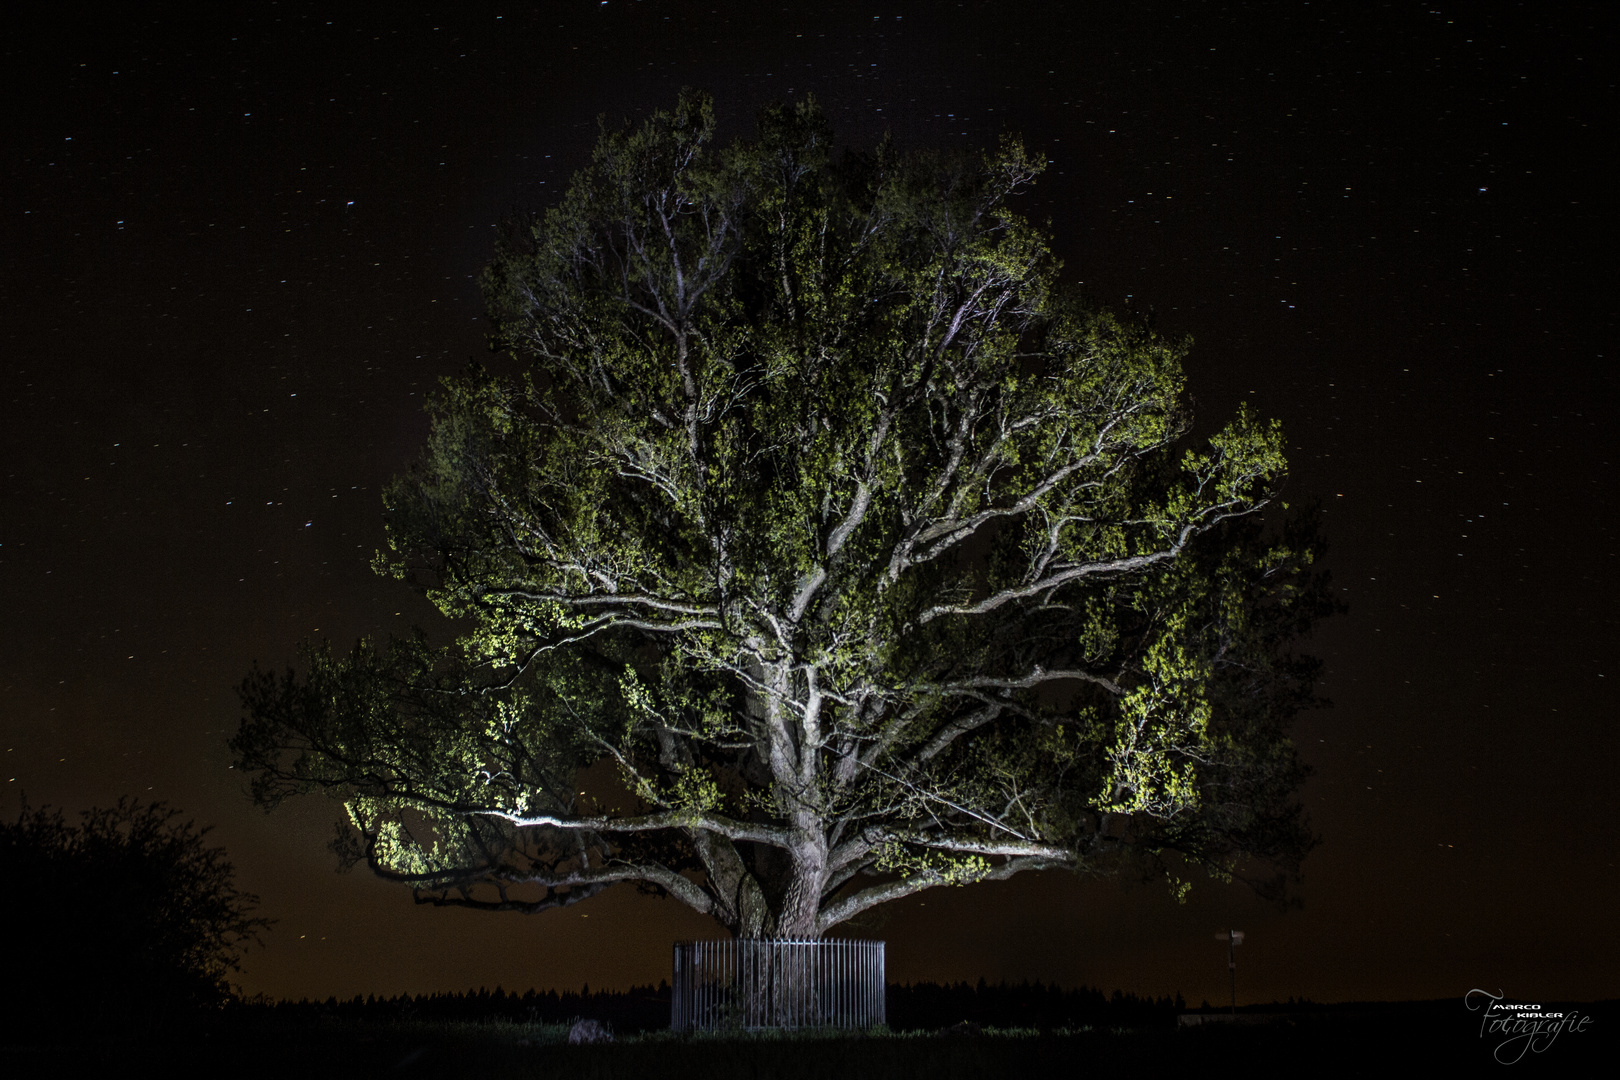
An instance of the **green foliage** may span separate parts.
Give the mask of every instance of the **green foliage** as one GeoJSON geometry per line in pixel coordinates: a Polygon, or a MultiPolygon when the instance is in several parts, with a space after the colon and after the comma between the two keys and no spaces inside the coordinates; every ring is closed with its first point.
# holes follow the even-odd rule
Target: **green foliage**
{"type": "Polygon", "coordinates": [[[1250,856],[1291,871],[1311,843],[1294,796],[1303,774],[1285,732],[1289,718],[1312,703],[1313,666],[1287,650],[1330,609],[1311,517],[1295,514],[1277,536],[1261,524],[1286,470],[1281,427],[1244,411],[1203,445],[1193,446],[1181,364],[1189,346],[1091,305],[1063,284],[1047,238],[1010,207],[1042,165],[1014,139],[984,154],[903,153],[890,143],[835,159],[826,119],[812,101],[765,110],[755,139],[717,147],[709,99],[689,94],[639,127],[607,131],[557,207],[511,223],[483,281],[498,346],[523,362],[516,377],[474,370],[444,382],[421,463],[386,490],[389,549],[376,568],[415,586],[467,630],[447,649],[418,637],[337,657],[309,648],[302,675],[254,674],[242,688],[248,716],[233,744],[261,802],[320,787],[345,799],[351,824],[338,849],[420,889],[425,902],[539,910],[624,879],[673,894],[735,929],[816,935],[872,905],[916,889],[1055,867],[1101,872],[1135,860],[1160,873],[1177,856],[1225,876],[1250,856]]]}

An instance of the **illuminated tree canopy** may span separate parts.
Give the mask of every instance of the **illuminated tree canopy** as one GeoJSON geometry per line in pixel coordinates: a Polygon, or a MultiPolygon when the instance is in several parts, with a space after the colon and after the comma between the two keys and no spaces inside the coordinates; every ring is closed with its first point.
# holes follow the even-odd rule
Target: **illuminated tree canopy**
{"type": "Polygon", "coordinates": [[[765,110],[754,139],[717,145],[710,101],[689,93],[638,128],[606,132],[559,206],[512,226],[483,281],[499,348],[521,361],[516,376],[473,372],[445,381],[421,463],[385,494],[389,548],[377,568],[417,586],[464,632],[447,648],[417,636],[340,655],[309,645],[300,672],[252,674],[241,687],[246,715],[232,745],[261,802],[323,788],[347,805],[335,848],[433,903],[537,912],[626,881],[677,898],[738,934],[813,938],[879,904],[926,889],[1047,869],[1177,876],[1192,865],[1226,877],[1254,861],[1291,873],[1311,843],[1296,796],[1303,774],[1285,728],[1312,699],[1314,662],[1289,650],[1330,609],[1309,517],[1283,515],[1284,440],[1279,426],[1243,412],[1210,439],[1192,446],[1180,343],[1088,304],[1061,282],[1048,238],[1008,204],[1042,168],[1015,139],[979,156],[876,150],[834,157],[827,123],[813,102],[765,110]]]}

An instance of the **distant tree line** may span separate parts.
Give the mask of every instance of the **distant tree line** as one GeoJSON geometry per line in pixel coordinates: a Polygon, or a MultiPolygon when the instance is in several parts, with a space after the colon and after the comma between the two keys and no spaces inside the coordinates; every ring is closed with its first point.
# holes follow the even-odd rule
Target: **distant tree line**
{"type": "Polygon", "coordinates": [[[1065,1028],[1174,1026],[1176,1013],[1186,1007],[1182,996],[1153,998],[1115,991],[1110,995],[1090,987],[1066,988],[1040,981],[991,984],[981,978],[978,982],[890,984],[887,989],[888,1025],[895,1030],[935,1030],[966,1022],[986,1027],[1050,1029],[1065,1028]]]}
{"type": "Polygon", "coordinates": [[[312,1022],[327,1018],[366,1022],[422,1020],[551,1024],[568,1023],[577,1018],[587,1018],[610,1024],[619,1032],[655,1030],[669,1027],[671,991],[667,981],[657,985],[633,986],[627,991],[591,990],[588,984],[579,991],[544,991],[508,992],[501,988],[470,990],[464,993],[404,994],[390,997],[360,996],[345,999],[282,1001],[267,1006],[277,1018],[312,1022]]]}
{"type": "MultiPolygon", "coordinates": [[[[983,1027],[1014,1028],[1144,1027],[1173,1025],[1175,1014],[1186,1007],[1181,996],[1153,998],[1087,988],[1064,988],[1039,982],[989,984],[982,978],[978,982],[889,984],[887,993],[888,1025],[895,1030],[939,1030],[965,1022],[983,1027]]],[[[507,992],[500,987],[464,992],[316,1000],[283,1001],[269,1006],[276,1017],[313,1023],[325,1018],[365,1022],[420,1020],[561,1024],[582,1017],[609,1024],[620,1033],[668,1028],[671,991],[667,981],[655,985],[634,986],[625,991],[596,990],[507,992]]]]}

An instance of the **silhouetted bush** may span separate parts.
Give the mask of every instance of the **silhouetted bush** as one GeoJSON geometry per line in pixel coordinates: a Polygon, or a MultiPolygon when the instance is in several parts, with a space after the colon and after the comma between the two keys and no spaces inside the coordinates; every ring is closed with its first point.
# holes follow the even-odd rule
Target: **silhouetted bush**
{"type": "Polygon", "coordinates": [[[11,1041],[29,1041],[70,1031],[76,1039],[135,1032],[161,1034],[217,1008],[232,995],[227,975],[237,969],[241,948],[269,924],[251,914],[258,898],[238,890],[223,849],[203,847],[204,830],[163,804],[121,799],[115,807],[84,810],[81,824],[69,824],[58,809],[22,807],[16,822],[0,822],[0,1030],[11,1041]]]}

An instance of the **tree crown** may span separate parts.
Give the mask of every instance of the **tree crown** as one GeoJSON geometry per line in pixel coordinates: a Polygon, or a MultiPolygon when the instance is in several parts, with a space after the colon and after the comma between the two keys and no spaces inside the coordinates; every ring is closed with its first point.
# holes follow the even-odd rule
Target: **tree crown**
{"type": "Polygon", "coordinates": [[[1226,874],[1246,854],[1292,869],[1310,843],[1294,794],[1302,775],[1284,726],[1311,698],[1312,663],[1286,651],[1328,609],[1309,521],[1269,535],[1260,522],[1286,470],[1281,428],[1244,412],[1202,446],[1192,447],[1181,362],[1188,346],[1089,305],[1062,284],[1048,239],[1008,204],[1041,168],[1015,139],[981,155],[902,153],[891,144],[834,159],[827,121],[811,101],[764,110],[756,139],[716,147],[710,100],[689,93],[638,128],[607,131],[557,207],[511,225],[484,280],[497,345],[525,363],[515,378],[475,371],[445,383],[422,462],[386,491],[389,546],[378,570],[411,581],[471,629],[447,650],[417,638],[340,657],[310,649],[306,677],[255,675],[243,687],[248,716],[234,743],[262,801],[321,786],[345,798],[351,825],[338,847],[436,903],[529,910],[571,902],[622,879],[676,896],[739,932],[815,936],[876,904],[924,888],[1055,867],[1102,871],[1134,856],[1162,869],[1169,854],[1226,874]]]}

